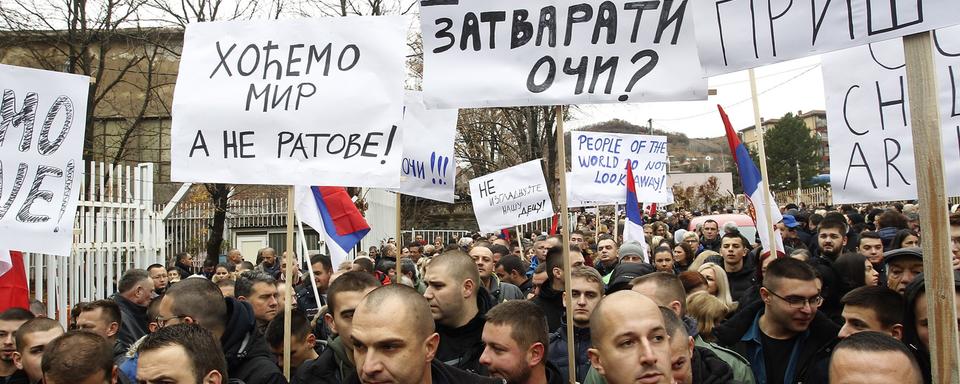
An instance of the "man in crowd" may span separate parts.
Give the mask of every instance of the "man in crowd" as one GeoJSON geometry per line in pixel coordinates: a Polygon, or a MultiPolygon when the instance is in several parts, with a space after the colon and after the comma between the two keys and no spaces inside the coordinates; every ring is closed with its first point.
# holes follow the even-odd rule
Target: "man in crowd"
{"type": "MultiPolygon", "coordinates": [[[[316,337],[311,331],[310,321],[306,317],[304,313],[298,309],[294,309],[291,313],[290,340],[290,354],[291,372],[296,372],[304,362],[317,359],[319,356],[315,349],[316,345],[316,337]]],[[[268,325],[265,332],[265,337],[275,357],[279,367],[283,369],[284,343],[284,313],[280,312],[268,325]]]]}
{"type": "Polygon", "coordinates": [[[333,273],[333,269],[332,262],[329,256],[323,255],[315,255],[310,258],[311,266],[313,273],[314,284],[310,284],[307,280],[296,292],[297,305],[305,314],[309,315],[318,309],[317,300],[314,296],[313,285],[316,285],[316,289],[320,296],[320,304],[325,306],[325,296],[330,283],[330,279],[333,273]]]}
{"type": "Polygon", "coordinates": [[[185,252],[180,252],[175,257],[175,267],[178,271],[179,279],[184,279],[194,274],[193,260],[193,256],[189,253],[185,252]]]}
{"type": "Polygon", "coordinates": [[[17,351],[15,334],[21,325],[34,318],[33,314],[27,310],[22,308],[14,307],[0,313],[0,341],[2,341],[2,351],[0,351],[0,382],[14,384],[12,383],[25,382],[26,375],[23,371],[18,369],[14,361],[14,356],[17,351]]]}
{"type": "Polygon", "coordinates": [[[619,262],[619,248],[615,240],[609,236],[604,236],[598,243],[598,260],[595,261],[594,264],[599,273],[607,278],[619,262]]]}
{"type": "Polygon", "coordinates": [[[112,348],[104,338],[90,333],[72,331],[55,338],[46,345],[41,361],[43,384],[93,384],[118,383],[120,374],[114,362],[112,348]]]}
{"type": "Polygon", "coordinates": [[[820,290],[820,281],[815,270],[807,263],[791,258],[779,258],[768,264],[760,291],[761,300],[748,305],[714,331],[720,344],[733,349],[748,359],[758,383],[791,383],[800,382],[825,383],[827,374],[822,363],[829,357],[829,348],[835,341],[839,328],[817,308],[823,303],[820,290]]]}
{"type": "Polygon", "coordinates": [[[178,324],[163,328],[145,338],[138,349],[139,355],[137,367],[137,381],[145,384],[165,383],[227,384],[227,364],[222,350],[217,347],[217,342],[209,331],[196,324],[178,324]]]}
{"type": "Polygon", "coordinates": [[[123,273],[118,284],[118,292],[112,297],[121,310],[121,325],[114,348],[114,353],[119,356],[127,351],[129,346],[148,333],[147,325],[150,321],[147,317],[147,307],[152,300],[155,286],[153,281],[147,271],[140,269],[129,269],[123,273]]]}
{"type": "Polygon", "coordinates": [[[913,281],[923,272],[923,260],[921,248],[915,247],[907,247],[884,252],[884,261],[887,273],[886,286],[891,289],[903,294],[907,286],[913,281]]]}
{"type": "Polygon", "coordinates": [[[669,337],[660,309],[653,301],[643,295],[633,291],[626,290],[617,292],[605,297],[598,305],[591,316],[590,325],[593,347],[588,350],[592,365],[609,384],[623,384],[637,382],[666,384],[673,383],[669,337]]]}
{"type": "Polygon", "coordinates": [[[433,258],[426,270],[425,279],[427,287],[423,295],[427,300],[434,320],[436,324],[435,328],[440,337],[436,358],[442,362],[460,369],[484,374],[485,370],[478,362],[484,347],[481,339],[485,314],[492,305],[490,295],[480,284],[479,270],[473,260],[465,253],[456,250],[446,252],[433,258]]]}
{"type": "Polygon", "coordinates": [[[636,242],[629,242],[621,245],[618,250],[619,263],[646,263],[646,256],[642,246],[636,242]]]}
{"type": "Polygon", "coordinates": [[[246,383],[281,384],[286,382],[265,341],[256,328],[256,319],[249,303],[229,298],[224,298],[215,284],[205,279],[186,279],[172,286],[164,296],[158,308],[157,324],[161,328],[179,323],[198,324],[211,332],[216,340],[218,340],[226,358],[230,377],[239,379],[246,383]]]}
{"type": "MultiPolygon", "coordinates": [[[[571,273],[571,301],[573,306],[574,338],[574,344],[576,368],[576,381],[583,383],[590,366],[590,362],[587,351],[591,344],[589,324],[590,318],[596,306],[603,297],[604,287],[602,278],[596,270],[590,267],[581,266],[572,268],[571,273]]],[[[569,382],[567,336],[565,318],[561,318],[561,326],[550,335],[548,353],[548,360],[559,369],[563,382],[569,382]]],[[[563,300],[564,305],[566,308],[566,300],[563,300]]]]}
{"type": "Polygon", "coordinates": [[[409,258],[415,262],[419,261],[422,256],[423,245],[419,242],[415,242],[408,244],[409,258]]]}
{"type": "MultiPolygon", "coordinates": [[[[77,328],[81,331],[90,332],[104,337],[111,346],[115,345],[122,320],[120,308],[117,303],[112,300],[97,300],[95,301],[83,304],[80,308],[81,311],[76,321],[77,328]]],[[[148,319],[149,322],[155,319],[148,319]]]]}
{"type": "Polygon", "coordinates": [[[298,369],[293,378],[292,383],[331,384],[349,383],[356,380],[356,370],[353,358],[353,345],[350,338],[354,313],[357,306],[364,296],[381,285],[379,281],[368,273],[353,271],[339,276],[329,287],[327,299],[327,309],[323,319],[329,329],[338,335],[328,342],[327,347],[317,359],[312,361],[307,361],[298,369]]]}
{"type": "Polygon", "coordinates": [[[743,294],[747,290],[753,285],[753,280],[755,277],[755,266],[745,258],[750,248],[745,238],[738,233],[726,233],[720,239],[720,253],[723,258],[723,266],[726,273],[730,288],[732,298],[737,301],[743,294]]]}
{"type": "Polygon", "coordinates": [[[231,249],[227,254],[227,263],[231,265],[235,268],[244,261],[242,253],[237,249],[231,249]]]}
{"type": "Polygon", "coordinates": [[[258,250],[257,259],[259,263],[255,268],[256,271],[265,273],[275,279],[279,279],[280,267],[277,258],[276,252],[273,248],[268,247],[258,250]]]}
{"type": "Polygon", "coordinates": [[[234,294],[237,300],[247,302],[251,305],[256,319],[258,329],[263,330],[266,326],[277,314],[280,309],[278,298],[278,290],[276,280],[268,274],[261,272],[254,271],[242,273],[238,278],[235,284],[234,294]]]}
{"type": "Polygon", "coordinates": [[[843,307],[842,315],[844,323],[837,337],[844,339],[858,332],[871,331],[885,333],[899,340],[903,337],[903,328],[905,301],[902,295],[888,288],[880,286],[863,286],[849,292],[840,300],[843,307]]]}
{"type": "Polygon", "coordinates": [[[505,255],[496,265],[496,273],[500,280],[515,285],[525,295],[529,293],[532,288],[532,278],[528,276],[524,273],[528,268],[520,257],[513,255],[505,255]]]}
{"type": "Polygon", "coordinates": [[[722,243],[720,239],[719,224],[715,220],[709,219],[703,223],[701,230],[702,234],[700,242],[704,250],[711,250],[715,252],[722,253],[720,250],[722,246],[722,243]]]}
{"type": "Polygon", "coordinates": [[[835,384],[853,384],[860,383],[883,384],[921,384],[923,381],[918,363],[913,357],[909,349],[898,340],[886,334],[868,331],[855,334],[838,343],[833,353],[829,366],[829,382],[835,384]]]}
{"type": "Polygon", "coordinates": [[[493,298],[494,305],[501,303],[507,300],[523,300],[525,297],[518,287],[507,282],[503,282],[498,278],[494,272],[495,264],[492,251],[486,246],[477,245],[470,250],[469,255],[474,261],[479,272],[480,282],[493,298]]]}
{"type": "MultiPolygon", "coordinates": [[[[492,384],[500,381],[475,375],[445,364],[434,358],[438,352],[441,336],[434,332],[435,313],[430,306],[416,290],[399,284],[379,287],[366,295],[356,308],[352,324],[351,335],[359,380],[363,383],[427,383],[492,384]]],[[[466,258],[469,265],[469,255],[453,253],[459,258],[466,258]]]]}
{"type": "Polygon", "coordinates": [[[880,280],[885,285],[885,271],[883,259],[884,251],[882,240],[876,232],[870,231],[860,232],[859,243],[857,247],[857,252],[865,257],[872,263],[874,268],[880,275],[880,280]]]}
{"type": "Polygon", "coordinates": [[[163,294],[165,290],[168,285],[168,278],[166,269],[163,265],[159,264],[151,264],[147,269],[147,271],[154,284],[154,291],[157,296],[163,294]]]}
{"type": "Polygon", "coordinates": [[[539,293],[532,301],[542,309],[546,316],[549,329],[555,329],[561,326],[560,320],[563,315],[564,269],[563,254],[566,252],[570,258],[570,264],[573,266],[582,266],[584,261],[579,248],[569,246],[563,247],[557,246],[549,249],[547,255],[546,264],[547,280],[540,288],[539,293]]]}
{"type": "Polygon", "coordinates": [[[534,244],[534,251],[535,257],[530,260],[530,265],[527,272],[527,275],[532,275],[537,267],[538,266],[546,262],[547,255],[547,251],[551,248],[560,244],[559,240],[555,237],[539,236],[534,244]]]}
{"type": "Polygon", "coordinates": [[[710,350],[705,348],[695,346],[693,339],[687,331],[684,323],[671,309],[661,306],[660,310],[665,322],[667,332],[670,336],[671,362],[673,378],[677,384],[715,384],[742,383],[734,380],[731,367],[710,350]]]}
{"type": "Polygon", "coordinates": [[[960,266],[960,213],[954,213],[949,216],[950,230],[950,234],[952,242],[953,266],[956,271],[960,266]]]}
{"type": "Polygon", "coordinates": [[[14,362],[18,369],[22,370],[28,378],[30,384],[39,383],[42,379],[41,362],[46,345],[51,341],[64,333],[62,326],[55,320],[43,317],[39,317],[30,320],[23,324],[16,332],[16,339],[17,351],[14,355],[14,362]]]}
{"type": "Polygon", "coordinates": [[[559,384],[566,383],[557,369],[547,358],[548,350],[548,334],[543,313],[538,306],[524,300],[514,300],[498,305],[488,312],[482,338],[485,348],[479,362],[488,368],[490,376],[503,379],[509,384],[559,384]]]}

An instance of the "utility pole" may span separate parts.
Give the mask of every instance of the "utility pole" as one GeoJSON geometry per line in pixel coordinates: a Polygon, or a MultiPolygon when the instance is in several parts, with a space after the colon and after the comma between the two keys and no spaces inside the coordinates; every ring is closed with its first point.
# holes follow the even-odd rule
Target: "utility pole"
{"type": "Polygon", "coordinates": [[[650,135],[653,135],[654,133],[652,123],[652,118],[648,119],[648,126],[650,135]]]}
{"type": "Polygon", "coordinates": [[[799,164],[798,160],[794,162],[796,163],[797,178],[797,205],[799,206],[801,203],[801,177],[799,164]]]}

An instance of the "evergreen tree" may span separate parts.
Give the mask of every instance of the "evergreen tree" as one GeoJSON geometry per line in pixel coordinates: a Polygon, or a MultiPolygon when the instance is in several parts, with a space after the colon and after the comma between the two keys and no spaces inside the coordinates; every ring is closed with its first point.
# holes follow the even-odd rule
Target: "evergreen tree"
{"type": "Polygon", "coordinates": [[[764,135],[769,181],[772,190],[791,190],[797,188],[797,168],[799,164],[800,179],[805,183],[819,172],[819,164],[817,154],[819,142],[811,133],[802,120],[791,113],[787,113],[770,129],[764,135]]]}

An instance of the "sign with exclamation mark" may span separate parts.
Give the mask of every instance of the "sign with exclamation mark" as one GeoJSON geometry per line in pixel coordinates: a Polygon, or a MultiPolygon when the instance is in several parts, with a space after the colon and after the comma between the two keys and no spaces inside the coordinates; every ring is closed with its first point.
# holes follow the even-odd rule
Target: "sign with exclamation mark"
{"type": "Polygon", "coordinates": [[[401,184],[400,193],[450,203],[454,202],[454,189],[456,170],[456,164],[453,160],[454,142],[456,132],[457,110],[453,109],[426,110],[419,93],[410,92],[405,95],[404,115],[401,124],[403,144],[403,158],[401,164],[401,184]]]}

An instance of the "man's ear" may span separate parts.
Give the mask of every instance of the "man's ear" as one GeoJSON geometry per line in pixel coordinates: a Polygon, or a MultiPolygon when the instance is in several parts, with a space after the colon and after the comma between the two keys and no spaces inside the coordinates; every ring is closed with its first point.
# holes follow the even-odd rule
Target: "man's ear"
{"type": "Polygon", "coordinates": [[[111,373],[111,384],[118,384],[120,381],[120,377],[121,373],[117,365],[113,365],[113,367],[111,373]]]}
{"type": "Polygon", "coordinates": [[[899,340],[902,340],[903,334],[903,325],[901,324],[894,324],[890,329],[891,335],[895,338],[899,340]]]}
{"type": "Polygon", "coordinates": [[[236,296],[235,299],[239,301],[248,301],[246,297],[244,296],[236,296]]]}
{"type": "Polygon", "coordinates": [[[203,377],[201,381],[202,384],[220,384],[224,382],[223,374],[218,371],[213,370],[203,377]]]}
{"type": "Polygon", "coordinates": [[[462,285],[463,289],[462,295],[464,298],[468,298],[473,295],[473,291],[474,293],[476,289],[476,283],[471,279],[465,279],[462,285]]]}
{"type": "Polygon", "coordinates": [[[338,333],[335,322],[333,316],[329,313],[324,313],[323,316],[323,320],[327,326],[332,332],[337,333],[338,333]]]}
{"type": "Polygon", "coordinates": [[[558,280],[562,280],[563,278],[563,271],[562,269],[558,267],[554,267],[551,271],[554,279],[558,280]]]}
{"type": "Polygon", "coordinates": [[[424,341],[424,345],[426,352],[426,362],[430,362],[435,358],[437,350],[439,345],[440,337],[438,333],[433,333],[424,341]]]}
{"type": "Polygon", "coordinates": [[[17,369],[22,370],[23,368],[22,359],[22,355],[18,352],[14,352],[13,355],[13,362],[17,369]]]}
{"type": "Polygon", "coordinates": [[[605,371],[601,361],[598,350],[594,348],[590,348],[587,350],[589,359],[591,364],[597,372],[601,375],[605,375],[605,371]]]}
{"type": "Polygon", "coordinates": [[[109,326],[108,325],[107,333],[108,337],[112,337],[116,335],[119,331],[120,326],[118,322],[111,322],[109,326]]]}
{"type": "Polygon", "coordinates": [[[565,289],[562,293],[562,303],[564,308],[568,307],[567,306],[567,296],[566,291],[565,289]]]}
{"type": "Polygon", "coordinates": [[[760,295],[761,298],[763,302],[768,303],[769,297],[769,292],[766,287],[760,287],[759,291],[760,295]]]}
{"type": "Polygon", "coordinates": [[[695,342],[693,337],[688,336],[688,347],[690,355],[691,356],[693,356],[695,348],[695,342]]]}
{"type": "Polygon", "coordinates": [[[682,304],[678,301],[673,301],[669,303],[669,307],[678,317],[681,316],[682,310],[682,304]]]}
{"type": "Polygon", "coordinates": [[[306,340],[307,345],[311,348],[313,348],[316,344],[316,336],[311,332],[312,333],[308,333],[306,340]]]}
{"type": "Polygon", "coordinates": [[[533,344],[528,348],[527,353],[527,364],[532,367],[537,365],[544,361],[546,357],[544,351],[545,353],[545,346],[541,343],[538,342],[533,344]]]}

